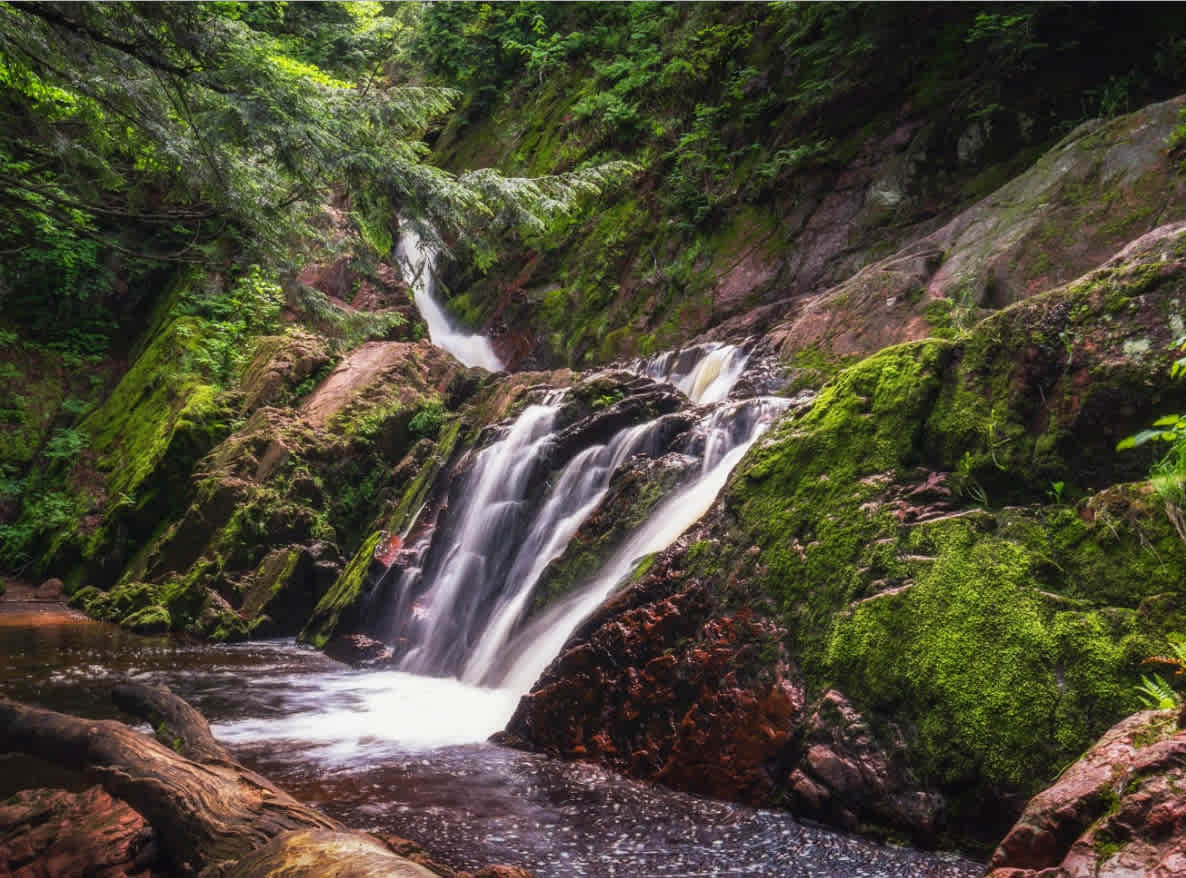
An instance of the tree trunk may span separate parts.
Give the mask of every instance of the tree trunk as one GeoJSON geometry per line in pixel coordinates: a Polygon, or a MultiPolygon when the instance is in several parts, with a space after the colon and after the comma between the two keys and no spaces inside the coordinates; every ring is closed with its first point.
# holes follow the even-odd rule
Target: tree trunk
{"type": "Polygon", "coordinates": [[[154,827],[163,852],[178,875],[199,875],[203,878],[253,878],[283,874],[285,878],[386,875],[401,878],[435,878],[434,872],[396,855],[374,836],[355,831],[292,798],[263,777],[234,761],[212,736],[204,717],[166,689],[126,682],[112,694],[118,706],[150,721],[164,744],[113,720],[87,720],[0,698],[0,752],[21,752],[80,772],[102,785],[109,794],[128,803],[154,827]]]}

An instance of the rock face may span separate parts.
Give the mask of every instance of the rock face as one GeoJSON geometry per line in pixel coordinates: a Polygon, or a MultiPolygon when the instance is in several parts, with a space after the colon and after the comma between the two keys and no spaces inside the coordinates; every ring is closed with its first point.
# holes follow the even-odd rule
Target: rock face
{"type": "Polygon", "coordinates": [[[178,629],[217,639],[291,635],[300,631],[343,571],[342,549],[354,551],[384,499],[404,487],[397,464],[424,435],[439,430],[451,405],[458,406],[478,385],[454,359],[425,342],[369,342],[352,351],[302,400],[294,388],[330,364],[324,343],[300,331],[263,341],[243,380],[244,424],[210,451],[187,489],[194,501],[173,521],[154,523],[155,537],[125,570],[117,587],[106,592],[86,587],[74,595],[71,603],[94,616],[121,623],[147,634],[178,629]]]}
{"type": "Polygon", "coordinates": [[[805,414],[785,418],[741,463],[713,511],[580,629],[523,702],[507,730],[529,745],[565,756],[596,759],[641,777],[753,802],[792,801],[807,814],[851,826],[878,827],[924,840],[971,845],[996,842],[1027,797],[1135,705],[1132,687],[1142,658],[1162,651],[1165,633],[1182,629],[1186,547],[1163,500],[1143,480],[1151,458],[1117,453],[1114,444],[1162,414],[1186,406],[1186,389],[1167,378],[1177,304],[1186,293],[1186,228],[1174,225],[1155,230],[1079,281],[1004,309],[958,340],[931,339],[888,349],[839,373],[805,414]]]}
{"type": "Polygon", "coordinates": [[[155,859],[153,832],[142,817],[127,805],[112,798],[97,785],[79,793],[42,789],[22,791],[0,804],[0,875],[4,878],[152,878],[155,859]]]}
{"type": "Polygon", "coordinates": [[[574,635],[575,645],[565,651],[522,702],[508,726],[509,735],[557,755],[597,759],[626,772],[696,792],[758,804],[766,802],[777,785],[777,764],[802,714],[803,689],[783,673],[753,677],[757,652],[770,643],[772,633],[748,612],[732,616],[715,615],[706,591],[694,582],[673,594],[665,586],[675,571],[661,559],[638,584],[604,607],[574,635]]]}
{"type": "Polygon", "coordinates": [[[1133,875],[1160,878],[1186,874],[1186,734],[1175,711],[1147,711],[1130,717],[1109,730],[1084,756],[1062,774],[1057,782],[1034,797],[993,855],[989,865],[989,878],[1126,878],[1133,875]]]}
{"type": "Polygon", "coordinates": [[[1087,122],[1048,152],[1033,167],[929,235],[864,268],[835,287],[792,303],[789,314],[770,334],[787,357],[806,350],[822,350],[838,357],[867,355],[892,344],[953,332],[987,313],[1069,281],[1109,258],[1133,239],[1185,214],[1186,183],[1166,153],[1166,144],[1186,99],[1178,98],[1105,123],[1087,122]]]}

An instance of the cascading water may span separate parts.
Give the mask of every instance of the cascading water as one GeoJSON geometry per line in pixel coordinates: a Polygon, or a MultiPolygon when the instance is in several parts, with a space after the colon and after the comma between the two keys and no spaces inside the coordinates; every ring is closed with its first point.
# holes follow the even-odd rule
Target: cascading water
{"type": "Polygon", "coordinates": [[[503,364],[487,338],[481,335],[469,335],[459,332],[451,323],[445,311],[435,299],[435,268],[438,252],[429,242],[423,240],[411,223],[400,221],[400,240],[396,249],[396,257],[413,292],[414,301],[427,326],[431,341],[437,346],[447,351],[467,366],[478,366],[493,372],[502,370],[503,364]]]}
{"type": "Polygon", "coordinates": [[[712,344],[634,364],[630,370],[672,383],[695,402],[713,406],[691,422],[688,415],[665,416],[619,429],[607,440],[575,452],[557,447],[563,392],[553,392],[541,404],[529,405],[500,438],[478,453],[466,476],[450,490],[443,521],[412,550],[413,561],[399,572],[385,633],[400,653],[399,669],[413,673],[456,677],[466,683],[525,692],[555,655],[576,626],[627,577],[641,557],[664,549],[704,514],[745,452],[787,404],[782,399],[762,398],[723,403],[745,367],[749,355],[736,346],[712,344]],[[577,592],[527,622],[541,576],[606,497],[615,473],[636,455],[655,457],[667,450],[674,429],[682,432],[692,422],[694,426],[682,449],[701,460],[695,475],[654,508],[645,521],[577,592]]]}
{"type": "Polygon", "coordinates": [[[684,349],[665,352],[649,359],[637,360],[628,366],[629,370],[656,380],[674,385],[697,404],[709,404],[719,402],[726,398],[742,374],[749,359],[748,353],[742,348],[734,345],[718,343],[709,343],[684,349]]]}
{"type": "Polygon", "coordinates": [[[530,589],[548,562],[561,552],[576,529],[604,494],[614,470],[634,453],[652,453],[663,426],[662,418],[618,432],[609,443],[581,451],[564,467],[542,505],[530,503],[553,468],[551,448],[555,435],[553,424],[560,407],[552,397],[546,404],[529,406],[501,439],[481,451],[456,494],[463,507],[417,549],[423,564],[403,571],[398,588],[399,602],[392,639],[408,650],[400,662],[401,669],[419,673],[458,674],[473,682],[479,677],[477,655],[495,655],[529,596],[530,589]]]}
{"type": "Polygon", "coordinates": [[[505,667],[487,675],[485,681],[513,691],[526,692],[561,649],[570,635],[631,573],[642,558],[665,549],[707,512],[735,467],[750,447],[787,406],[786,400],[764,397],[712,412],[702,426],[705,437],[701,471],[695,480],[658,505],[645,522],[607,561],[586,586],[535,620],[508,645],[507,654],[512,658],[505,667]]]}

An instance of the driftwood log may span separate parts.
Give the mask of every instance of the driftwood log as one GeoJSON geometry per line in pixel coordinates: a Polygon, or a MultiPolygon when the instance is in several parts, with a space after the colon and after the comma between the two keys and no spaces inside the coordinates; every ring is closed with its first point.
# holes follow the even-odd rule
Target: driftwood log
{"type": "Polygon", "coordinates": [[[114,720],[88,720],[0,698],[0,752],[21,752],[80,772],[143,815],[153,828],[172,874],[205,878],[334,878],[340,876],[403,878],[437,878],[437,874],[396,854],[377,837],[353,830],[289,796],[265,778],[234,761],[215,739],[202,715],[167,689],[126,682],[115,689],[112,697],[120,708],[148,721],[156,731],[156,740],[114,720]]]}

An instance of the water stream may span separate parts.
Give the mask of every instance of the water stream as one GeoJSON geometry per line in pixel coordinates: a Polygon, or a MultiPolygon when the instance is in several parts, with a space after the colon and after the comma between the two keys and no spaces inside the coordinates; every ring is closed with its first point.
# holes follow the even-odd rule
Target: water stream
{"type": "Polygon", "coordinates": [[[400,221],[400,240],[396,248],[396,257],[413,292],[413,299],[427,327],[431,341],[454,356],[466,366],[477,366],[493,372],[501,371],[503,365],[489,340],[481,334],[467,334],[456,329],[444,309],[437,301],[435,295],[436,280],[435,273],[438,251],[427,241],[423,240],[411,223],[400,221]]]}
{"type": "MultiPolygon", "coordinates": [[[[475,688],[455,680],[392,672],[356,672],[289,642],[258,642],[232,646],[186,644],[163,637],[143,637],[74,616],[28,613],[0,601],[0,690],[9,697],[94,718],[119,717],[107,698],[112,684],[127,676],[168,685],[210,717],[215,735],[242,761],[299,797],[354,827],[414,838],[454,868],[472,869],[492,862],[521,863],[541,878],[647,878],[662,876],[765,876],[769,878],[973,878],[983,871],[978,864],[958,857],[886,846],[798,821],[785,812],[758,810],[677,793],[619,777],[595,766],[557,761],[484,743],[484,736],[507,707],[499,690],[475,688]]],[[[0,757],[0,801],[19,788],[42,785],[82,788],[82,780],[23,757],[0,757]]]]}

